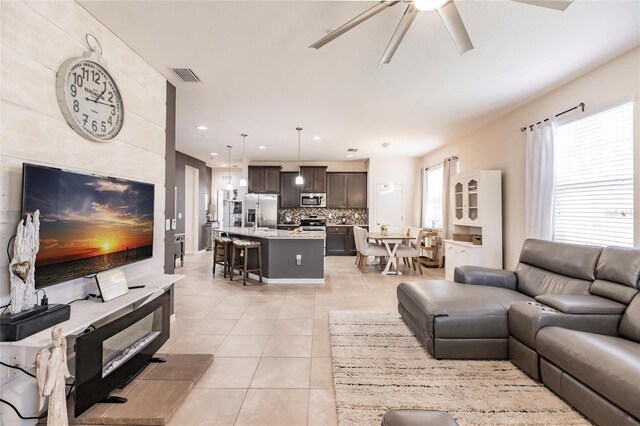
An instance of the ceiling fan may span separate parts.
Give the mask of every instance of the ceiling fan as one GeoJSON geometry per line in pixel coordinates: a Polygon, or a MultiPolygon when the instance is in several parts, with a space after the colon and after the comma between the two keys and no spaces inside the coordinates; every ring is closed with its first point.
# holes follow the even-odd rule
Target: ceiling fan
{"type": "MultiPolygon", "coordinates": [[[[413,21],[421,11],[431,11],[436,10],[440,16],[454,43],[461,54],[473,49],[473,45],[455,4],[453,0],[403,0],[407,5],[404,14],[380,60],[379,64],[388,64],[392,58],[413,21]]],[[[338,28],[308,47],[318,49],[365,21],[379,13],[401,2],[402,1],[382,1],[362,13],[338,28]]],[[[564,11],[574,0],[511,0],[518,2],[564,11]]]]}

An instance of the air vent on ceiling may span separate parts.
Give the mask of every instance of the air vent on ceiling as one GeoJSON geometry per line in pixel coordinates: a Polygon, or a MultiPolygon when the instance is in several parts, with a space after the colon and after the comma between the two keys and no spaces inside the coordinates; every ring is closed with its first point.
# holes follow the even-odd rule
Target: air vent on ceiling
{"type": "Polygon", "coordinates": [[[358,151],[359,150],[354,148],[351,148],[347,149],[347,152],[351,152],[353,153],[358,151]]]}
{"type": "Polygon", "coordinates": [[[187,68],[173,68],[173,71],[180,77],[182,81],[187,82],[199,82],[201,81],[197,75],[191,69],[187,68]]]}

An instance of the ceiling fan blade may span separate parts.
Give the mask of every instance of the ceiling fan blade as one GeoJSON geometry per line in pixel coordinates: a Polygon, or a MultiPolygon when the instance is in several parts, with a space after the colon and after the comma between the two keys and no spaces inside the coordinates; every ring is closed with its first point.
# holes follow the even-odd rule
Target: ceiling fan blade
{"type": "Polygon", "coordinates": [[[308,47],[318,49],[365,21],[386,9],[400,2],[399,1],[382,1],[346,23],[328,34],[324,37],[308,47]]]}
{"type": "Polygon", "coordinates": [[[400,22],[393,34],[391,39],[387,47],[384,52],[379,64],[388,64],[391,60],[403,39],[405,35],[419,11],[411,2],[406,9],[400,22]]]}
{"type": "Polygon", "coordinates": [[[436,10],[438,12],[454,43],[461,54],[462,54],[474,48],[458,10],[455,4],[452,0],[450,0],[436,10]]]}
{"type": "Polygon", "coordinates": [[[566,10],[569,5],[574,1],[572,0],[511,0],[518,2],[538,6],[553,9],[562,11],[566,10]]]}

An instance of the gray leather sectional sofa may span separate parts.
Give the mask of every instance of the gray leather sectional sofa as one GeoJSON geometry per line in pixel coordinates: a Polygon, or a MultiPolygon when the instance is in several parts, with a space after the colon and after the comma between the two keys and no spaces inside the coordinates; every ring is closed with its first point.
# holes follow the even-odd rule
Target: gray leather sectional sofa
{"type": "Polygon", "coordinates": [[[640,424],[640,297],[638,288],[640,279],[640,249],[612,247],[607,248],[564,244],[538,240],[526,240],[523,246],[519,263],[514,272],[466,266],[455,271],[455,282],[443,281],[404,282],[398,286],[398,309],[405,321],[433,357],[440,359],[509,359],[537,380],[541,380],[551,389],[566,399],[597,424],[640,424]]]}

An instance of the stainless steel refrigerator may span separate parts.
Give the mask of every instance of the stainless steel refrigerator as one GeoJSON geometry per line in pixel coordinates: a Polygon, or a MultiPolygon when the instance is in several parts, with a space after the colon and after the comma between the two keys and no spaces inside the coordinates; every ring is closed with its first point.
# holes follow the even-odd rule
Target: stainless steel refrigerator
{"type": "Polygon", "coordinates": [[[253,227],[256,220],[258,221],[258,227],[265,227],[275,229],[277,229],[278,215],[278,195],[274,194],[245,194],[245,202],[244,227],[253,227]]]}

